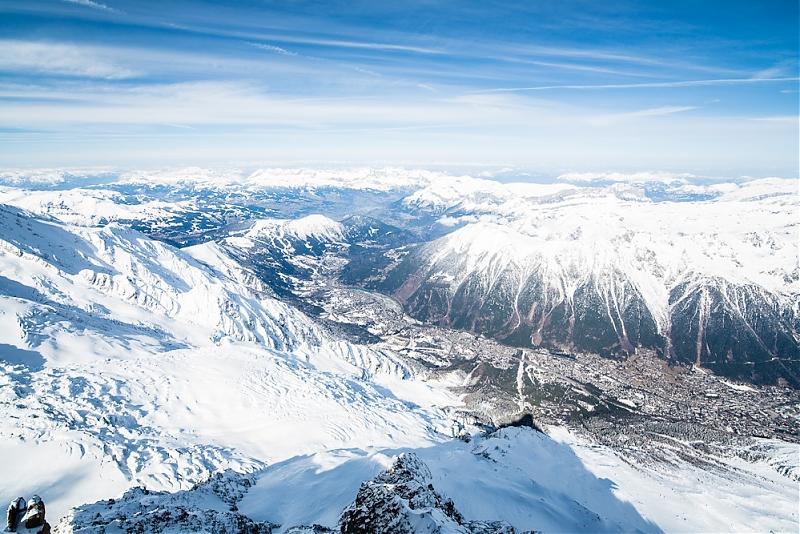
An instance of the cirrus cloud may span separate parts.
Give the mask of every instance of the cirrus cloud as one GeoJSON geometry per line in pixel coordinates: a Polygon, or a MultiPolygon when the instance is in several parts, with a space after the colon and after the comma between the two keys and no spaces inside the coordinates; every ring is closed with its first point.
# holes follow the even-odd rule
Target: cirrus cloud
{"type": "Polygon", "coordinates": [[[15,72],[33,72],[53,75],[108,79],[121,79],[134,77],[138,73],[116,64],[103,56],[101,50],[92,47],[80,46],[61,42],[31,41],[6,39],[0,41],[0,71],[15,72]]]}

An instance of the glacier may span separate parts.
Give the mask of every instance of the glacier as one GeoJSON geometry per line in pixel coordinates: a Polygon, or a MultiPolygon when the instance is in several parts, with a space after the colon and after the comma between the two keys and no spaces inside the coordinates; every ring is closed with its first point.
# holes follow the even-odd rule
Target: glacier
{"type": "MultiPolygon", "coordinates": [[[[245,524],[281,532],[297,527],[335,528],[366,482],[378,480],[406,453],[424,465],[412,479],[435,488],[419,508],[453,529],[510,527],[520,531],[648,531],[791,530],[797,522],[797,444],[778,435],[747,438],[731,452],[660,434],[652,452],[634,442],[616,444],[569,424],[508,425],[480,392],[494,392],[511,417],[532,409],[528,397],[541,383],[537,365],[548,353],[524,354],[506,368],[484,351],[511,351],[493,342],[612,356],[670,359],[726,389],[756,397],[767,387],[795,401],[785,407],[789,419],[798,403],[789,386],[765,386],[763,382],[791,379],[798,342],[797,183],[776,179],[710,185],[670,182],[658,192],[681,200],[653,200],[654,191],[633,183],[596,184],[566,179],[547,184],[502,184],[491,180],[393,168],[344,170],[268,169],[253,171],[196,169],[86,173],[58,170],[0,172],[0,416],[0,453],[10,461],[0,478],[4,498],[39,492],[47,501],[50,520],[60,532],[80,532],[94,513],[135,523],[135,510],[184,510],[230,529],[245,524]],[[742,330],[738,343],[767,339],[769,357],[787,361],[788,372],[755,376],[715,368],[716,336],[742,330]],[[588,324],[581,337],[558,337],[554,311],[561,301],[570,301],[574,325],[588,324]],[[449,498],[459,516],[436,512],[449,498]],[[486,359],[468,373],[464,364],[472,358],[486,359]],[[242,488],[228,500],[220,486],[242,488]],[[679,326],[689,345],[677,347],[679,326]],[[472,345],[477,357],[458,351],[472,345]]],[[[639,401],[618,397],[616,410],[635,410],[639,401]]],[[[192,532],[191,520],[175,528],[192,532]]]]}

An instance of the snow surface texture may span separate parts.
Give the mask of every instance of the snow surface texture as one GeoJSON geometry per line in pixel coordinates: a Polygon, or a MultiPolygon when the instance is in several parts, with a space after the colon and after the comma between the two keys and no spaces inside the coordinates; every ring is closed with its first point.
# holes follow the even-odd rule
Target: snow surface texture
{"type": "MultiPolygon", "coordinates": [[[[269,534],[276,530],[297,534],[301,532],[317,533],[334,532],[353,534],[380,532],[386,534],[411,534],[443,532],[469,534],[515,534],[515,530],[508,522],[466,520],[451,500],[443,497],[433,488],[431,474],[426,465],[413,453],[402,453],[386,471],[361,484],[354,501],[342,512],[335,530],[317,523],[309,525],[279,525],[265,521],[255,521],[239,511],[239,505],[253,485],[256,478],[227,471],[217,475],[191,489],[174,493],[152,492],[143,488],[130,489],[120,499],[111,499],[81,506],[73,510],[59,522],[54,531],[61,534],[102,534],[109,531],[130,532],[224,532],[234,534],[269,534]]],[[[319,499],[317,495],[296,496],[307,501],[319,499]]]]}
{"type": "MultiPolygon", "coordinates": [[[[733,471],[706,472],[680,459],[667,466],[636,466],[604,447],[585,441],[563,430],[554,429],[554,439],[526,428],[507,428],[485,438],[477,437],[471,443],[455,440],[413,451],[430,468],[432,487],[451,500],[467,520],[491,521],[502,518],[519,530],[533,529],[544,532],[658,532],[714,532],[791,531],[798,522],[796,482],[780,475],[766,465],[748,467],[745,462],[734,462],[733,471]]],[[[330,526],[337,523],[337,510],[348,505],[360,483],[389,467],[400,450],[373,449],[329,451],[267,467],[239,507],[249,517],[266,518],[285,524],[319,523],[330,526]],[[298,497],[310,488],[311,493],[327,495],[325,504],[309,503],[298,497]]]]}
{"type": "Polygon", "coordinates": [[[364,532],[408,533],[439,532],[450,532],[468,534],[514,534],[515,530],[509,523],[497,521],[487,522],[468,521],[456,508],[452,500],[440,495],[432,485],[432,476],[427,466],[413,453],[402,453],[388,469],[370,481],[362,483],[354,501],[341,515],[338,527],[343,534],[358,534],[364,532]]]}
{"type": "MultiPolygon", "coordinates": [[[[447,388],[421,382],[396,354],[340,341],[298,310],[276,299],[254,274],[237,263],[220,244],[211,242],[179,250],[109,221],[140,217],[163,217],[172,207],[154,203],[120,205],[114,192],[20,191],[9,188],[0,192],[2,200],[19,207],[0,206],[0,418],[0,457],[9,458],[0,476],[4,499],[38,492],[46,499],[52,525],[71,507],[121,494],[136,485],[179,493],[152,496],[138,489],[128,494],[135,511],[156,511],[165,502],[203,513],[173,516],[184,530],[202,520],[218,526],[262,523],[335,526],[363,483],[389,467],[400,453],[413,452],[429,468],[431,484],[443,502],[450,498],[465,521],[505,520],[518,530],[571,531],[715,531],[792,530],[797,524],[796,446],[765,442],[761,463],[724,460],[730,468],[708,473],[679,458],[668,468],[633,466],[610,450],[552,428],[555,439],[524,429],[507,429],[469,443],[453,439],[451,411],[461,403],[447,388]],[[236,497],[236,511],[220,494],[193,485],[228,468],[244,473],[250,487],[236,497]],[[789,467],[782,476],[769,463],[789,467]]],[[[502,185],[455,177],[454,194],[434,195],[440,174],[361,170],[346,174],[324,171],[279,171],[222,173],[189,169],[178,173],[130,173],[112,178],[160,184],[193,184],[197,187],[344,187],[383,190],[426,187],[414,196],[416,209],[441,209],[443,225],[485,218],[535,240],[540,238],[517,217],[553,197],[569,208],[575,185],[502,185]]],[[[777,243],[773,256],[751,250],[745,274],[781,292],[795,292],[796,278],[780,284],[787,258],[789,197],[775,193],[782,183],[733,185],[717,202],[753,202],[747,216],[777,243]],[[773,210],[770,217],[756,217],[754,207],[773,210]]],[[[317,216],[297,221],[260,221],[233,239],[259,241],[301,236],[305,239],[338,239],[342,228],[334,221],[317,216]]],[[[654,206],[626,183],[602,194],[594,190],[575,196],[577,205],[595,200],[611,231],[616,217],[635,217],[613,211],[634,202],[654,206]]],[[[75,176],[61,172],[44,172],[39,176],[4,173],[5,184],[68,184],[75,176]]],[[[730,270],[717,246],[725,241],[727,218],[705,242],[716,255],[706,265],[730,270]]],[[[85,520],[83,513],[117,513],[113,502],[75,510],[62,525],[85,520]]],[[[554,235],[568,231],[554,213],[537,222],[554,235]]],[[[96,180],[112,180],[100,170],[96,180]]]]}
{"type": "Polygon", "coordinates": [[[287,247],[287,242],[295,241],[342,242],[345,230],[344,226],[340,223],[322,215],[314,214],[301,218],[292,220],[272,219],[259,220],[253,223],[242,236],[228,239],[240,247],[245,248],[253,247],[257,242],[266,242],[272,245],[287,247]]]}
{"type": "Polygon", "coordinates": [[[183,489],[224,467],[246,471],[305,452],[372,443],[418,445],[430,442],[444,418],[440,408],[458,404],[451,394],[421,385],[412,404],[391,389],[411,375],[396,357],[331,338],[300,312],[268,296],[255,278],[240,270],[213,245],[183,252],[113,224],[100,229],[68,226],[37,218],[10,207],[0,207],[0,366],[0,414],[12,425],[2,425],[2,456],[16,459],[1,484],[16,496],[49,487],[48,511],[57,516],[79,502],[115,494],[135,482],[157,489],[183,489]],[[55,460],[45,468],[37,467],[45,456],[55,460]]]}
{"type": "Polygon", "coordinates": [[[190,489],[173,493],[155,492],[139,487],[127,491],[118,499],[112,499],[82,506],[70,511],[55,527],[54,532],[62,534],[103,534],[107,532],[217,532],[251,534],[270,534],[276,525],[266,522],[257,522],[237,512],[237,504],[252,485],[253,478],[227,471],[215,475],[208,480],[190,489]]]}
{"type": "Polygon", "coordinates": [[[607,271],[611,265],[636,280],[648,301],[664,321],[666,302],[666,288],[675,285],[683,276],[694,273],[707,277],[720,277],[739,283],[755,283],[779,294],[797,296],[800,292],[800,269],[796,248],[799,199],[797,180],[774,179],[758,180],[738,185],[726,184],[724,194],[699,206],[691,202],[652,202],[636,185],[622,184],[601,188],[578,188],[569,184],[501,184],[487,180],[460,178],[447,181],[437,181],[404,199],[405,206],[441,213],[448,212],[443,224],[468,223],[462,230],[451,235],[446,244],[484,267],[490,263],[529,265],[534,257],[562,274],[566,289],[574,285],[574,273],[588,269],[589,274],[607,271]]]}
{"type": "Polygon", "coordinates": [[[113,221],[147,219],[157,220],[172,217],[188,206],[189,202],[176,202],[154,201],[135,204],[125,203],[124,195],[118,192],[104,189],[93,189],[79,188],[62,191],[34,191],[9,188],[0,188],[0,203],[13,205],[34,213],[52,216],[70,224],[90,226],[102,225],[113,221]]]}
{"type": "Polygon", "coordinates": [[[138,523],[157,520],[163,525],[186,516],[181,510],[230,524],[229,532],[242,532],[234,527],[248,521],[259,524],[274,524],[274,532],[294,532],[293,527],[317,525],[317,532],[348,530],[348,526],[357,525],[353,532],[509,532],[533,529],[544,532],[714,532],[791,531],[796,525],[796,491],[792,482],[768,469],[754,470],[741,462],[730,472],[699,471],[688,463],[646,467],[633,465],[604,448],[588,443],[565,431],[555,430],[553,439],[528,428],[508,428],[470,441],[452,440],[417,449],[341,449],[296,457],[249,476],[227,473],[186,492],[154,495],[133,489],[120,499],[81,506],[60,523],[58,532],[92,532],[92,520],[101,525],[115,524],[130,528],[138,523]],[[775,513],[767,518],[762,512],[766,509],[775,513]]]}

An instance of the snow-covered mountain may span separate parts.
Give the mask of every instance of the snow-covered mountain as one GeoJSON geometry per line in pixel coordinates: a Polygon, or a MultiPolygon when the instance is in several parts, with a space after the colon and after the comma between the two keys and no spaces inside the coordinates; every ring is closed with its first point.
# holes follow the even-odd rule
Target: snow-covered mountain
{"type": "Polygon", "coordinates": [[[10,204],[35,213],[55,217],[71,224],[93,226],[115,221],[140,231],[154,238],[181,247],[219,238],[228,226],[265,218],[292,219],[321,212],[338,220],[354,216],[366,216],[383,209],[412,191],[446,175],[429,171],[409,171],[397,168],[313,169],[263,169],[255,170],[184,168],[152,171],[102,171],[82,170],[68,171],[49,169],[0,171],[0,203],[10,204]]]}
{"type": "Polygon", "coordinates": [[[113,223],[101,228],[78,227],[34,216],[15,208],[0,206],[0,348],[3,384],[0,405],[3,419],[15,424],[2,426],[4,456],[17,458],[19,473],[31,470],[36,476],[22,477],[13,469],[2,484],[21,493],[55,484],[68,472],[87,469],[94,474],[49,505],[55,514],[77,498],[96,499],[136,481],[158,489],[186,487],[220,468],[251,470],[262,463],[321,448],[368,442],[423,444],[445,420],[440,410],[458,402],[445,392],[426,394],[430,387],[416,385],[415,408],[406,404],[403,384],[412,379],[409,369],[394,355],[351,344],[331,335],[298,310],[274,298],[266,286],[212,243],[180,250],[113,223]],[[57,460],[44,469],[33,468],[47,453],[57,460]],[[104,483],[92,482],[96,474],[104,483]]]}
{"type": "Polygon", "coordinates": [[[322,189],[326,188],[360,190],[386,191],[398,189],[419,189],[446,175],[446,173],[420,169],[416,170],[394,167],[375,168],[371,167],[339,168],[265,168],[250,170],[223,168],[215,169],[196,167],[152,170],[131,170],[115,171],[107,169],[0,169],[0,184],[37,188],[53,188],[60,189],[66,186],[80,186],[88,184],[104,184],[113,183],[158,186],[187,186],[203,189],[227,188],[236,189],[322,189]]]}
{"type": "Polygon", "coordinates": [[[792,182],[777,180],[708,185],[666,180],[651,185],[563,179],[553,184],[513,184],[400,169],[334,171],[185,169],[154,172],[0,172],[0,244],[0,418],[0,457],[7,458],[0,479],[4,499],[39,492],[47,502],[48,518],[61,532],[148,531],[190,532],[202,527],[228,532],[317,532],[394,527],[400,533],[426,528],[460,532],[788,530],[796,523],[796,393],[790,388],[762,388],[720,379],[702,368],[758,381],[791,380],[796,370],[798,331],[797,201],[792,182]],[[449,326],[491,335],[511,344],[559,347],[560,351],[517,349],[449,326]],[[749,425],[735,404],[736,395],[752,405],[756,423],[749,425]],[[364,287],[392,292],[418,320],[408,316],[395,300],[364,287]],[[654,353],[664,356],[700,367],[666,366],[654,353]],[[637,355],[619,362],[588,353],[637,355]],[[652,386],[637,369],[658,373],[652,386]],[[691,407],[668,411],[689,398],[691,407]]]}
{"type": "Polygon", "coordinates": [[[612,355],[632,354],[638,348],[649,348],[668,358],[759,382],[785,381],[800,385],[800,270],[797,251],[799,202],[796,181],[773,179],[726,186],[714,200],[690,202],[657,202],[648,198],[637,185],[579,188],[569,184],[544,185],[501,184],[479,180],[461,179],[454,183],[434,184],[407,197],[403,205],[413,212],[436,215],[439,225],[459,227],[441,238],[414,248],[373,286],[392,292],[412,315],[426,321],[484,333],[519,346],[547,346],[612,355]]]}

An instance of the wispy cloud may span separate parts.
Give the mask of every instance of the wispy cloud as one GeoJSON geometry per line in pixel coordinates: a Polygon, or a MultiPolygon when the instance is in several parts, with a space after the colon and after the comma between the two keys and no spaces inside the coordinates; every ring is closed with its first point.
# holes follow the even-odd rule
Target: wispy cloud
{"type": "Polygon", "coordinates": [[[647,65],[659,65],[663,64],[663,60],[640,55],[635,55],[623,53],[602,48],[587,48],[541,46],[533,45],[514,48],[515,52],[522,55],[527,55],[561,57],[587,59],[609,61],[647,65]]]}
{"type": "Polygon", "coordinates": [[[625,113],[626,116],[633,117],[644,117],[668,115],[690,111],[697,109],[697,106],[661,106],[663,107],[652,108],[634,111],[625,113]]]}
{"type": "Polygon", "coordinates": [[[492,57],[488,59],[505,61],[505,62],[539,66],[556,69],[598,74],[606,74],[623,76],[640,77],[652,76],[652,74],[644,74],[640,72],[604,66],[592,65],[554,61],[545,61],[520,58],[504,57],[500,58],[496,57],[492,57]]]}
{"type": "Polygon", "coordinates": [[[25,72],[34,72],[47,74],[109,79],[121,79],[133,77],[137,74],[131,70],[118,65],[104,58],[94,48],[61,43],[42,42],[13,40],[0,40],[0,71],[25,72]]]}
{"type": "Polygon", "coordinates": [[[275,39],[285,42],[290,42],[323,46],[359,49],[376,50],[409,52],[419,54],[434,55],[445,54],[443,50],[427,47],[392,43],[359,41],[332,39],[321,39],[290,37],[283,36],[275,39]]]}
{"type": "Polygon", "coordinates": [[[499,92],[516,92],[558,90],[592,90],[625,89],[670,88],[728,85],[740,85],[795,81],[800,81],[800,77],[785,77],[763,78],[752,77],[754,78],[732,78],[676,81],[629,83],[595,84],[579,84],[545,85],[522,87],[516,87],[496,88],[479,91],[484,93],[499,92]]]}
{"type": "Polygon", "coordinates": [[[269,44],[264,43],[248,42],[248,44],[253,47],[271,52],[277,53],[281,55],[292,56],[297,56],[298,54],[281,47],[269,44]]]}
{"type": "Polygon", "coordinates": [[[783,123],[790,124],[795,123],[800,123],[800,116],[796,115],[789,115],[787,116],[774,116],[754,117],[750,119],[752,120],[761,122],[776,123],[783,123]]]}
{"type": "Polygon", "coordinates": [[[268,41],[273,43],[290,44],[305,46],[382,51],[395,51],[426,55],[446,55],[445,50],[430,47],[404,43],[356,40],[340,38],[331,38],[279,33],[245,31],[232,29],[207,28],[203,27],[169,24],[172,28],[210,35],[258,41],[268,41]]]}
{"type": "Polygon", "coordinates": [[[195,130],[195,128],[194,127],[182,124],[164,123],[164,126],[171,127],[169,128],[174,128],[186,130],[195,130]]]}
{"type": "MultiPolygon", "coordinates": [[[[521,109],[496,105],[501,97],[474,99],[470,102],[431,98],[426,100],[408,99],[389,101],[367,97],[334,98],[330,97],[308,98],[287,97],[269,93],[252,84],[225,82],[196,82],[189,83],[131,86],[109,92],[90,88],[74,89],[66,93],[81,92],[84,100],[71,105],[37,102],[19,103],[14,106],[0,107],[0,124],[31,123],[49,125],[81,124],[196,125],[239,125],[317,129],[331,127],[371,126],[376,127],[403,127],[436,124],[464,125],[479,121],[491,121],[496,124],[517,123],[521,109]]],[[[17,88],[29,95],[37,95],[35,91],[17,88]]],[[[56,91],[50,90],[46,93],[52,96],[56,91]]]]}
{"type": "Polygon", "coordinates": [[[64,2],[84,6],[90,8],[99,10],[119,13],[119,10],[102,3],[91,0],[63,0],[64,2]]]}
{"type": "Polygon", "coordinates": [[[753,75],[753,78],[758,78],[762,79],[767,78],[785,77],[797,73],[798,68],[797,59],[785,60],[780,62],[765,69],[759,71],[753,75]]]}
{"type": "Polygon", "coordinates": [[[587,116],[587,122],[593,125],[604,125],[616,123],[623,121],[639,120],[648,118],[659,117],[688,112],[699,108],[695,106],[659,106],[661,107],[648,108],[644,109],[606,114],[599,113],[587,116]]]}

